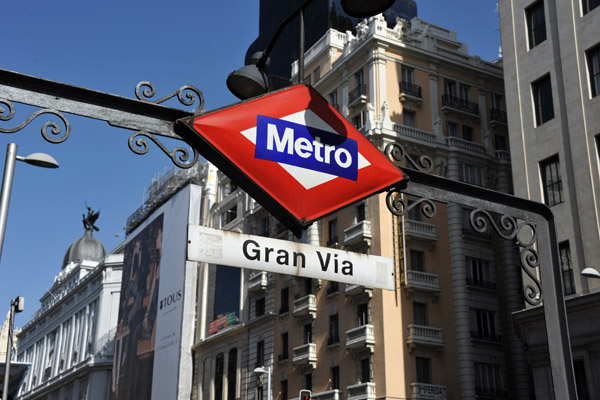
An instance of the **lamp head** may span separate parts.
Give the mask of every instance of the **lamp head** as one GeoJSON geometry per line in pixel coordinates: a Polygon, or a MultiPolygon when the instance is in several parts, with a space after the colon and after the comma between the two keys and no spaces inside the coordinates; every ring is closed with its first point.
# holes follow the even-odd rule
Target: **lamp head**
{"type": "Polygon", "coordinates": [[[253,371],[253,373],[262,374],[269,372],[263,367],[256,367],[253,371]]]}
{"type": "Polygon", "coordinates": [[[265,70],[268,66],[268,59],[260,63],[263,53],[259,52],[254,54],[251,59],[251,64],[245,66],[231,73],[228,77],[226,83],[230,92],[240,99],[244,100],[267,93],[269,89],[268,81],[265,70]]]}
{"type": "Polygon", "coordinates": [[[598,272],[595,268],[587,267],[588,268],[584,268],[581,272],[582,275],[588,278],[595,278],[600,279],[600,272],[598,272]]]}
{"type": "Polygon", "coordinates": [[[28,164],[40,167],[47,168],[58,168],[59,166],[58,162],[51,156],[47,154],[43,153],[34,153],[25,157],[17,156],[17,160],[22,161],[28,164]]]}
{"type": "Polygon", "coordinates": [[[389,8],[394,4],[395,0],[371,0],[367,1],[363,0],[341,0],[341,4],[344,11],[348,15],[353,17],[364,18],[379,14],[383,12],[389,8]]]}

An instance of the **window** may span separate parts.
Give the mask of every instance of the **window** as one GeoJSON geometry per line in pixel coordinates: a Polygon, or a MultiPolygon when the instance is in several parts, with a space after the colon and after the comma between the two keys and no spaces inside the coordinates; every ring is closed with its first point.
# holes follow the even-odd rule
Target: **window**
{"type": "Polygon", "coordinates": [[[338,107],[338,95],[336,90],[329,95],[329,102],[333,107],[337,109],[338,107]]]}
{"type": "Polygon", "coordinates": [[[482,168],[473,165],[467,164],[460,164],[460,180],[463,182],[479,186],[483,186],[483,172],[482,168]]]}
{"type": "Polygon", "coordinates": [[[281,400],[287,400],[288,398],[288,381],[286,380],[282,380],[281,383],[281,400]]]}
{"type": "Polygon", "coordinates": [[[265,237],[269,236],[270,226],[270,221],[269,217],[265,217],[261,219],[260,224],[260,228],[259,235],[265,237]]]}
{"type": "Polygon", "coordinates": [[[404,125],[411,127],[415,127],[415,117],[416,113],[412,111],[404,110],[403,113],[403,121],[404,125]]]}
{"type": "Polygon", "coordinates": [[[257,317],[261,316],[265,314],[265,298],[263,297],[255,300],[255,316],[257,317]]]}
{"type": "Polygon", "coordinates": [[[306,344],[313,343],[312,327],[312,323],[308,323],[310,324],[305,324],[303,327],[303,344],[306,344]]]}
{"type": "Polygon", "coordinates": [[[569,243],[570,242],[566,241],[559,244],[560,264],[562,273],[563,281],[563,289],[565,295],[570,295],[575,293],[575,287],[573,273],[572,262],[569,243]]]}
{"type": "Polygon", "coordinates": [[[445,79],[444,82],[444,90],[445,90],[444,94],[447,95],[456,97],[457,93],[456,82],[454,81],[445,79]]]}
{"type": "Polygon", "coordinates": [[[590,399],[590,397],[586,377],[585,365],[584,360],[573,360],[573,365],[575,376],[575,382],[576,386],[577,396],[580,400],[585,400],[590,399]]]}
{"type": "Polygon", "coordinates": [[[361,111],[361,112],[353,117],[352,117],[351,121],[353,126],[358,129],[362,129],[364,125],[365,117],[364,111],[361,111]]]}
{"type": "Polygon", "coordinates": [[[313,293],[313,282],[312,278],[304,278],[304,289],[303,294],[304,296],[309,295],[313,293]]]}
{"type": "Polygon", "coordinates": [[[236,396],[237,382],[237,349],[235,348],[229,351],[228,361],[227,376],[227,386],[228,390],[227,395],[227,400],[234,400],[239,396],[236,396]]]}
{"type": "Polygon", "coordinates": [[[265,344],[263,340],[257,342],[256,347],[256,364],[255,362],[256,367],[263,366],[264,362],[264,350],[265,344]]]}
{"type": "Polygon", "coordinates": [[[496,133],[494,137],[495,139],[495,149],[498,150],[502,150],[506,151],[508,148],[507,143],[507,139],[505,135],[499,134],[496,133]]]}
{"type": "Polygon", "coordinates": [[[364,84],[364,75],[362,70],[361,70],[354,74],[355,78],[355,82],[357,87],[364,84]]]}
{"type": "Polygon", "coordinates": [[[416,363],[417,383],[424,383],[428,384],[431,383],[431,378],[430,361],[428,358],[420,357],[416,357],[416,363]]]}
{"type": "Polygon", "coordinates": [[[279,313],[285,313],[289,311],[289,289],[290,288],[286,287],[281,289],[281,303],[279,313]]]}
{"type": "Polygon", "coordinates": [[[447,121],[447,136],[452,137],[460,137],[459,129],[459,125],[456,123],[451,121],[447,121]]]}
{"type": "Polygon", "coordinates": [[[492,98],[492,109],[499,110],[504,110],[504,106],[503,95],[501,94],[496,93],[492,93],[491,100],[492,98]]]}
{"type": "Polygon", "coordinates": [[[367,357],[365,358],[364,358],[359,361],[360,367],[360,375],[361,383],[371,382],[371,376],[370,359],[371,358],[367,357]]]}
{"type": "Polygon", "coordinates": [[[472,141],[473,139],[473,128],[469,126],[465,125],[463,125],[462,128],[462,136],[464,140],[472,141]]]}
{"type": "Polygon", "coordinates": [[[409,220],[416,221],[421,221],[421,207],[420,205],[416,205],[416,206],[411,208],[411,206],[416,202],[409,199],[408,203],[408,207],[406,208],[409,208],[407,215],[407,219],[409,220]]]}
{"type": "Polygon", "coordinates": [[[542,176],[543,191],[545,204],[551,207],[563,202],[563,196],[562,183],[560,173],[560,168],[558,155],[556,155],[540,163],[540,168],[542,176]]]}
{"type": "Polygon", "coordinates": [[[282,344],[282,352],[279,358],[280,361],[289,359],[289,349],[288,351],[289,344],[289,340],[288,333],[286,332],[281,334],[282,344]]]}
{"type": "Polygon", "coordinates": [[[336,366],[331,368],[331,389],[333,390],[337,389],[340,389],[339,370],[339,366],[336,366]]]}
{"type": "Polygon", "coordinates": [[[313,79],[314,83],[318,82],[319,79],[320,81],[321,76],[320,67],[318,67],[314,70],[313,75],[313,79]]]}
{"type": "Polygon", "coordinates": [[[427,308],[427,304],[418,302],[413,302],[413,322],[415,325],[426,326],[428,325],[427,308]]]}
{"type": "Polygon", "coordinates": [[[311,390],[312,392],[313,386],[312,372],[304,375],[304,384],[303,389],[311,390]]]}
{"type": "Polygon", "coordinates": [[[496,335],[495,322],[495,312],[481,309],[473,309],[473,317],[474,329],[472,332],[471,337],[478,339],[492,340],[496,341],[500,338],[496,335]]]}
{"type": "Polygon", "coordinates": [[[339,323],[338,314],[333,314],[329,316],[329,334],[327,344],[331,345],[339,343],[339,323]]]}
{"type": "Polygon", "coordinates": [[[366,218],[366,210],[365,203],[360,203],[360,204],[356,206],[355,211],[356,209],[356,214],[357,222],[360,222],[365,220],[366,218]]]}
{"type": "Polygon", "coordinates": [[[600,5],[600,0],[582,0],[582,5],[583,13],[584,15],[591,11],[600,5]]]}
{"type": "Polygon", "coordinates": [[[222,224],[223,226],[228,224],[237,218],[237,205],[236,205],[224,212],[222,216],[222,224]]]}
{"type": "Polygon", "coordinates": [[[471,258],[467,258],[467,263],[468,273],[467,284],[475,286],[482,287],[490,289],[496,289],[495,277],[493,276],[491,267],[489,261],[478,259],[471,258]]]}
{"type": "MultiPolygon", "coordinates": [[[[593,48],[587,51],[586,52],[588,65],[589,75],[591,90],[591,97],[597,97],[600,93],[600,45],[598,45],[593,48]]],[[[597,1],[600,3],[600,0],[597,1]]]]}
{"type": "Polygon", "coordinates": [[[481,395],[488,395],[503,396],[505,393],[501,380],[500,367],[495,365],[480,363],[475,363],[476,371],[476,394],[481,395]]]}
{"type": "Polygon", "coordinates": [[[326,294],[329,295],[336,293],[338,293],[339,289],[339,283],[336,281],[330,281],[327,288],[326,294]]]}
{"type": "Polygon", "coordinates": [[[410,269],[413,271],[425,272],[424,252],[410,249],[410,269]]]}
{"type": "Polygon", "coordinates": [[[536,127],[554,118],[552,90],[550,76],[546,75],[532,84],[532,89],[534,106],[536,127]]]}
{"type": "Polygon", "coordinates": [[[471,100],[471,87],[467,85],[461,84],[460,87],[460,98],[464,100],[469,101],[471,100]]]}
{"type": "Polygon", "coordinates": [[[544,5],[543,1],[538,1],[525,10],[526,14],[529,44],[529,48],[531,49],[538,45],[546,39],[546,29],[545,22],[544,5]]]}
{"type": "Polygon", "coordinates": [[[401,68],[402,78],[402,82],[410,83],[413,84],[414,82],[414,69],[410,68],[411,67],[402,66],[401,68]]]}
{"type": "Polygon", "coordinates": [[[361,326],[366,325],[369,323],[369,307],[368,303],[362,303],[357,305],[357,326],[361,326]]]}
{"type": "Polygon", "coordinates": [[[214,386],[214,398],[217,400],[221,400],[223,397],[223,391],[224,357],[223,353],[219,353],[216,357],[215,365],[214,386]]]}
{"type": "Polygon", "coordinates": [[[338,226],[337,219],[333,219],[328,221],[328,239],[327,246],[336,246],[338,243],[338,226]]]}

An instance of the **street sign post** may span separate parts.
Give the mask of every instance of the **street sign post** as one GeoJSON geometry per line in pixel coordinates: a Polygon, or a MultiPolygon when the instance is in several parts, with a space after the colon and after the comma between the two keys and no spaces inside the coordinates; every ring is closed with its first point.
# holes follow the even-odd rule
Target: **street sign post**
{"type": "Polygon", "coordinates": [[[393,259],[389,258],[358,253],[253,235],[249,235],[209,228],[198,225],[188,225],[188,260],[271,272],[310,278],[321,279],[390,290],[394,290],[393,267],[393,259]]]}
{"type": "Polygon", "coordinates": [[[315,220],[371,195],[395,187],[405,186],[407,179],[405,175],[341,115],[314,89],[305,85],[295,86],[211,112],[176,121],[175,131],[194,147],[203,149],[202,154],[297,235],[315,220]]]}

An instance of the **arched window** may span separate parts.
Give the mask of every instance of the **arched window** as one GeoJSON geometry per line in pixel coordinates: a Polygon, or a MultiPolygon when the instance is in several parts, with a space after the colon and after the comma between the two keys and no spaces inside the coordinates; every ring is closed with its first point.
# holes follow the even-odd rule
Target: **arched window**
{"type": "Polygon", "coordinates": [[[237,382],[237,350],[238,349],[234,348],[229,351],[228,360],[227,383],[228,387],[227,394],[227,400],[235,400],[236,396],[237,382]]]}
{"type": "Polygon", "coordinates": [[[217,400],[222,400],[223,396],[223,387],[224,361],[224,357],[223,353],[219,353],[216,357],[215,367],[214,384],[214,388],[215,392],[214,399],[217,400]]]}

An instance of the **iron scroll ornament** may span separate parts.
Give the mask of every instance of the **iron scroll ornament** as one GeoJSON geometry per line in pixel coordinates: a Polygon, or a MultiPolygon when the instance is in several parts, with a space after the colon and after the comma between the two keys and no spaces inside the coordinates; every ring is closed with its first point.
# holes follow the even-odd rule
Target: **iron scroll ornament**
{"type": "Polygon", "coordinates": [[[172,98],[177,97],[180,103],[186,106],[192,106],[198,101],[198,105],[194,108],[199,111],[204,111],[204,98],[202,92],[192,85],[184,85],[177,90],[157,100],[151,100],[151,98],[155,96],[156,90],[154,85],[148,81],[141,81],[136,85],[135,94],[139,100],[146,101],[156,104],[160,104],[172,98]]]}
{"type": "MultiPolygon", "coordinates": [[[[61,119],[65,127],[65,131],[63,132],[60,124],[55,121],[49,121],[43,124],[41,131],[42,137],[47,141],[55,144],[64,142],[69,137],[71,129],[71,125],[65,115],[57,110],[53,109],[44,109],[36,111],[32,114],[23,122],[17,126],[12,128],[6,128],[0,127],[0,133],[5,133],[9,134],[17,132],[23,129],[39,116],[43,114],[50,114],[61,119]]],[[[0,121],[9,121],[15,116],[15,109],[11,101],[0,99],[0,121]]]]}
{"type": "Polygon", "coordinates": [[[190,161],[190,154],[189,150],[183,147],[176,147],[172,150],[170,150],[156,138],[156,136],[148,132],[139,131],[134,133],[129,138],[128,143],[130,150],[139,155],[145,155],[149,150],[148,138],[155,143],[172,161],[177,167],[184,169],[190,168],[195,165],[199,157],[197,150],[193,148],[193,156],[190,161]]]}

